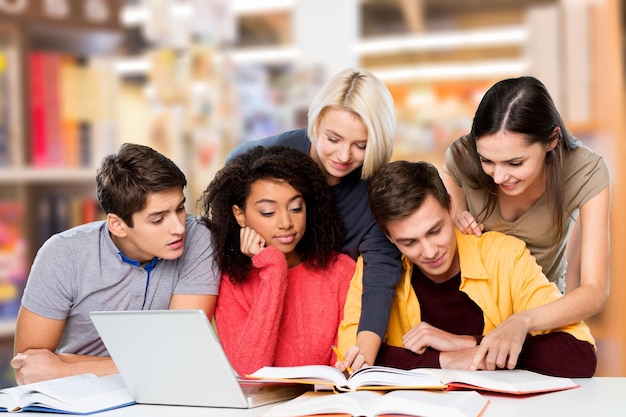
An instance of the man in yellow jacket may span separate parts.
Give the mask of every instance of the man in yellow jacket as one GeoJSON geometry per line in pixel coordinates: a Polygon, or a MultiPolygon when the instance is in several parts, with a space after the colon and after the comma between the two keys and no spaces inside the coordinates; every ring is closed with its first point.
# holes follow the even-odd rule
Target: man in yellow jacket
{"type": "MultiPolygon", "coordinates": [[[[395,161],[383,167],[370,184],[369,197],[372,211],[380,227],[403,254],[403,276],[397,286],[385,339],[376,360],[377,364],[409,369],[420,367],[475,369],[521,368],[552,375],[575,377],[589,377],[594,374],[597,361],[594,340],[587,326],[581,322],[557,329],[533,329],[519,344],[519,348],[504,357],[497,355],[483,359],[476,365],[474,359],[482,337],[512,315],[553,301],[562,296],[554,284],[549,283],[522,240],[496,232],[488,232],[479,237],[462,234],[453,227],[450,198],[436,168],[425,162],[395,161]]],[[[349,364],[354,369],[367,365],[355,346],[357,329],[362,308],[361,301],[362,287],[359,270],[363,266],[360,260],[348,294],[339,334],[339,350],[346,353],[344,362],[338,362],[337,367],[343,371],[349,364]]]]}

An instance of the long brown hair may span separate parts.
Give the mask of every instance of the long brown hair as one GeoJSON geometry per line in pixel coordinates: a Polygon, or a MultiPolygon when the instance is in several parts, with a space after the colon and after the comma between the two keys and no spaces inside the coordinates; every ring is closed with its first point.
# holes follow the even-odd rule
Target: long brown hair
{"type": "Polygon", "coordinates": [[[502,80],[491,87],[481,100],[473,120],[471,132],[454,142],[451,147],[451,152],[458,169],[468,177],[470,188],[487,190],[487,202],[476,216],[481,222],[492,213],[497,204],[497,186],[491,177],[483,171],[475,142],[485,136],[492,135],[498,132],[505,131],[523,134],[529,144],[539,143],[548,144],[557,139],[557,145],[550,151],[546,153],[545,161],[546,179],[546,195],[553,219],[553,223],[558,240],[562,239],[564,214],[563,167],[564,154],[580,146],[580,141],[568,131],[546,87],[534,77],[526,76],[518,78],[502,80]]]}

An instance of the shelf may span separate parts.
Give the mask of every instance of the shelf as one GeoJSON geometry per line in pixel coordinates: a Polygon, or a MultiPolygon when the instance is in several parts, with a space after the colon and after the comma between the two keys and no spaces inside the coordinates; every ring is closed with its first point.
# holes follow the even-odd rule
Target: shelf
{"type": "Polygon", "coordinates": [[[0,184],[5,185],[40,183],[52,183],[56,184],[63,183],[70,184],[78,182],[83,183],[95,182],[96,168],[90,168],[71,169],[65,168],[48,168],[44,169],[28,168],[18,168],[14,169],[8,168],[4,168],[0,170],[0,184]]]}
{"type": "Polygon", "coordinates": [[[4,339],[6,338],[13,337],[15,330],[16,320],[4,320],[0,321],[0,339],[4,339]]]}
{"type": "Polygon", "coordinates": [[[355,47],[355,51],[361,56],[372,55],[384,55],[433,51],[467,48],[481,48],[506,45],[524,45],[528,40],[528,29],[522,25],[463,30],[435,31],[412,35],[370,37],[359,42],[355,47]]]}

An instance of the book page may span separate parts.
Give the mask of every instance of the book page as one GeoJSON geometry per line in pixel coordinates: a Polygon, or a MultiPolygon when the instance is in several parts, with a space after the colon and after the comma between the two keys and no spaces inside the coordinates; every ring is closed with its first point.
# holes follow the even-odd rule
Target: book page
{"type": "Polygon", "coordinates": [[[351,390],[364,389],[404,388],[411,389],[443,389],[447,386],[441,382],[438,376],[430,373],[417,372],[413,370],[406,370],[395,368],[376,366],[372,366],[363,368],[351,375],[348,379],[348,386],[351,390]]]}
{"type": "Polygon", "coordinates": [[[366,410],[377,400],[383,397],[384,393],[377,391],[359,391],[339,394],[327,392],[308,392],[294,399],[275,406],[271,408],[262,415],[262,417],[293,417],[317,414],[332,414],[334,413],[347,414],[355,416],[362,416],[366,415],[366,410]]]}
{"type": "Polygon", "coordinates": [[[482,389],[497,392],[516,394],[520,394],[544,392],[575,388],[580,386],[568,378],[555,377],[519,369],[511,370],[478,371],[460,370],[432,370],[437,372],[441,380],[452,388],[456,387],[461,388],[469,385],[478,389],[482,389]]]}
{"type": "Polygon", "coordinates": [[[458,391],[450,392],[418,390],[400,390],[386,393],[375,391],[360,391],[335,394],[314,392],[306,393],[297,398],[273,407],[263,414],[263,417],[288,417],[307,416],[319,414],[344,414],[373,417],[378,415],[395,414],[425,417],[476,417],[480,415],[490,402],[475,391],[458,391]]]}
{"type": "Polygon", "coordinates": [[[84,374],[56,379],[12,388],[21,391],[21,397],[19,401],[19,407],[26,409],[49,409],[76,412],[91,412],[132,403],[134,400],[127,388],[121,376],[117,374],[100,377],[90,374],[84,374]]]}
{"type": "Polygon", "coordinates": [[[332,385],[337,386],[347,386],[347,381],[343,373],[335,368],[327,365],[303,365],[305,366],[281,367],[275,367],[267,366],[260,369],[251,374],[245,376],[248,378],[274,380],[285,380],[288,382],[299,382],[332,385]]]}
{"type": "Polygon", "coordinates": [[[419,390],[399,390],[390,392],[374,403],[368,406],[366,410],[368,416],[387,414],[394,414],[413,415],[423,417],[475,417],[481,415],[483,411],[489,404],[488,400],[475,391],[454,391],[450,392],[419,390]]]}
{"type": "Polygon", "coordinates": [[[17,386],[15,387],[7,388],[0,391],[0,410],[5,409],[9,411],[13,410],[17,407],[19,407],[19,400],[20,396],[30,391],[22,386],[17,386]]]}

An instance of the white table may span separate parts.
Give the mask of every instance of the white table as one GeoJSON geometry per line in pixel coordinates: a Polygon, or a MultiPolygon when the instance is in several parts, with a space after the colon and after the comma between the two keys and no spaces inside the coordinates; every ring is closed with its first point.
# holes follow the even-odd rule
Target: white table
{"type": "MultiPolygon", "coordinates": [[[[626,377],[620,378],[598,377],[589,379],[573,379],[582,386],[576,389],[525,397],[500,396],[484,394],[491,402],[482,417],[514,417],[518,416],[545,417],[626,417],[626,377]]],[[[143,405],[135,405],[93,415],[105,417],[210,417],[214,416],[227,417],[258,417],[272,405],[246,410],[216,408],[143,405]]],[[[20,413],[21,416],[50,416],[50,414],[36,413],[20,413]]]]}

